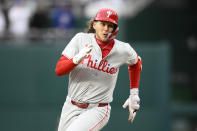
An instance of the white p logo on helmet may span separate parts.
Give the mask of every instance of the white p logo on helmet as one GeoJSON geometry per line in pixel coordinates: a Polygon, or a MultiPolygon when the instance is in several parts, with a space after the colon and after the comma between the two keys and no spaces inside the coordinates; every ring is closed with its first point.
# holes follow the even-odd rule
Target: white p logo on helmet
{"type": "Polygon", "coordinates": [[[101,9],[99,10],[94,18],[94,20],[99,21],[106,21],[111,22],[117,25],[118,25],[118,17],[117,13],[113,10],[106,8],[101,9]]]}
{"type": "Polygon", "coordinates": [[[107,15],[108,13],[107,17],[109,18],[112,13],[111,11],[107,11],[107,15]]]}

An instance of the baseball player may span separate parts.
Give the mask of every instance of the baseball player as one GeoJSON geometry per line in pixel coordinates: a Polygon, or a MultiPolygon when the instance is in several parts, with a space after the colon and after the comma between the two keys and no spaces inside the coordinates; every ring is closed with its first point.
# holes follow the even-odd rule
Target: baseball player
{"type": "Polygon", "coordinates": [[[129,121],[133,122],[136,114],[136,110],[138,110],[140,106],[139,104],[140,100],[138,90],[140,77],[141,65],[142,63],[140,58],[131,46],[127,43],[126,43],[113,38],[118,32],[119,29],[118,24],[118,16],[115,11],[110,9],[105,8],[99,10],[94,18],[88,22],[88,28],[85,33],[77,33],[67,45],[63,51],[60,58],[57,63],[55,72],[59,76],[69,74],[68,93],[66,100],[63,106],[59,124],[58,131],[98,131],[102,129],[108,122],[110,115],[111,108],[110,104],[113,99],[113,93],[116,83],[120,66],[125,64],[129,65],[128,66],[130,81],[130,95],[123,105],[123,108],[129,107],[129,121]]]}

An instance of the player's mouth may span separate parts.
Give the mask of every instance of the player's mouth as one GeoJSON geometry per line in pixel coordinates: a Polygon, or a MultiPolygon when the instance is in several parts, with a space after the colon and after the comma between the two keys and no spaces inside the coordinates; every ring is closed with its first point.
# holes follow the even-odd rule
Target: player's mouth
{"type": "Polygon", "coordinates": [[[104,38],[107,38],[108,37],[108,33],[103,33],[104,38]]]}
{"type": "Polygon", "coordinates": [[[102,33],[100,34],[100,38],[102,41],[106,41],[108,38],[108,33],[102,33]]]}

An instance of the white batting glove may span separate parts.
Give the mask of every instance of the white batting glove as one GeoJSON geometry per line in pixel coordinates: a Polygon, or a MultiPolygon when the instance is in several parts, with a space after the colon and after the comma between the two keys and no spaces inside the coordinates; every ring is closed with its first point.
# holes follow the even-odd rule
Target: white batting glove
{"type": "Polygon", "coordinates": [[[88,56],[88,55],[91,51],[93,47],[92,45],[87,45],[87,46],[82,49],[81,49],[79,53],[73,57],[73,63],[78,64],[86,57],[88,56]]]}
{"type": "Polygon", "coordinates": [[[131,123],[133,122],[136,115],[136,112],[140,107],[139,103],[140,105],[140,99],[138,93],[139,95],[139,91],[138,88],[132,88],[134,89],[130,89],[130,95],[129,97],[125,102],[123,106],[124,110],[128,105],[129,111],[129,116],[128,121],[132,122],[131,123]]]}

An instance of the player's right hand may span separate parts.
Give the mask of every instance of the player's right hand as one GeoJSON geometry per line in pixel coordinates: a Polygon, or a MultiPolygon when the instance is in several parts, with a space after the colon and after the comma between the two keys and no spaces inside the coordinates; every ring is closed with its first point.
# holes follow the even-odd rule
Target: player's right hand
{"type": "Polygon", "coordinates": [[[73,63],[78,64],[86,57],[87,57],[87,56],[92,50],[93,46],[92,45],[88,45],[88,43],[84,48],[80,50],[80,51],[77,55],[73,57],[73,63]]]}

